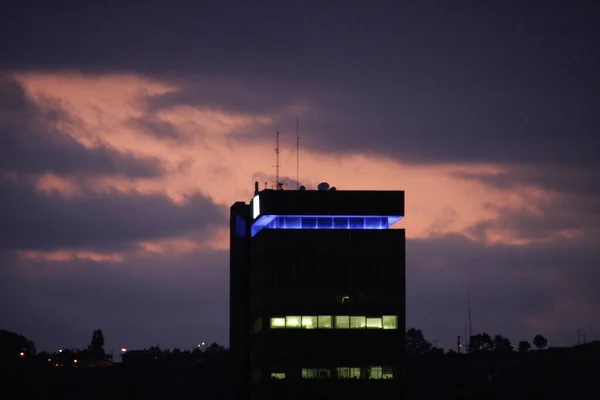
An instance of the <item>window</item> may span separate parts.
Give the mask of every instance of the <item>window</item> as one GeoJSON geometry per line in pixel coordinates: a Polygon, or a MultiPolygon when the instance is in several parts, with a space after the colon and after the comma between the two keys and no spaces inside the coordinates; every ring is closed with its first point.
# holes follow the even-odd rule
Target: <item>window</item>
{"type": "Polygon", "coordinates": [[[367,370],[367,375],[368,379],[382,379],[382,367],[380,366],[375,366],[371,367],[368,367],[367,370]]]}
{"type": "Polygon", "coordinates": [[[318,316],[318,328],[321,329],[331,329],[332,327],[332,316],[318,316]]]}
{"type": "Polygon", "coordinates": [[[286,328],[301,328],[301,321],[302,317],[298,316],[287,316],[286,319],[286,328]]]}
{"type": "Polygon", "coordinates": [[[337,368],[337,375],[338,379],[360,379],[361,374],[361,370],[360,368],[340,367],[341,368],[337,368]]]}
{"type": "Polygon", "coordinates": [[[319,379],[330,378],[331,373],[329,369],[302,368],[302,378],[305,379],[319,379]]]}
{"type": "Polygon", "coordinates": [[[381,329],[383,326],[381,317],[377,317],[379,318],[366,318],[366,327],[369,328],[381,329]]]}
{"type": "Polygon", "coordinates": [[[335,328],[338,329],[349,329],[350,327],[350,317],[348,316],[336,316],[335,319],[335,328]]]}
{"type": "Polygon", "coordinates": [[[386,315],[382,317],[383,325],[383,329],[397,329],[397,316],[394,316],[386,315]]]}
{"type": "Polygon", "coordinates": [[[261,319],[260,317],[256,319],[254,323],[254,333],[258,333],[262,328],[262,317],[261,319]]]}
{"type": "MultiPolygon", "coordinates": [[[[354,316],[335,316],[335,322],[333,316],[296,316],[274,317],[270,318],[270,328],[275,329],[283,328],[298,329],[331,329],[335,327],[335,329],[397,329],[397,316],[391,316],[378,317],[354,316]]],[[[255,320],[252,330],[256,333],[260,331],[263,325],[261,317],[255,320]]]]}
{"type": "Polygon", "coordinates": [[[286,318],[284,317],[277,317],[275,318],[271,318],[270,323],[270,327],[273,328],[285,328],[286,326],[286,318]]]}
{"type": "Polygon", "coordinates": [[[302,328],[307,329],[313,329],[317,328],[318,325],[318,321],[317,316],[302,316],[302,328]]]}
{"type": "Polygon", "coordinates": [[[365,328],[366,324],[366,317],[362,316],[351,316],[350,319],[350,328],[353,329],[361,329],[365,328]]]}
{"type": "Polygon", "coordinates": [[[284,379],[286,378],[286,374],[281,372],[276,372],[278,373],[273,372],[275,373],[271,373],[271,379],[284,379]]]}
{"type": "Polygon", "coordinates": [[[393,368],[391,367],[383,367],[382,372],[382,378],[385,379],[393,379],[393,368]]]}

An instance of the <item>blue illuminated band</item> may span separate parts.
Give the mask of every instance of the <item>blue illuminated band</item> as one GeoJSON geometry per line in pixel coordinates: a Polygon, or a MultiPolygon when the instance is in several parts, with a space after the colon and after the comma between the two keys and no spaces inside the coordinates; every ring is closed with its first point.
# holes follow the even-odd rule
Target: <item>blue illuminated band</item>
{"type": "Polygon", "coordinates": [[[302,215],[262,215],[253,224],[251,230],[251,237],[255,236],[258,232],[264,228],[271,229],[339,229],[348,230],[352,229],[361,230],[381,230],[388,229],[402,218],[402,216],[357,216],[359,215],[346,216],[342,215],[330,216],[318,215],[320,216],[302,215]]]}

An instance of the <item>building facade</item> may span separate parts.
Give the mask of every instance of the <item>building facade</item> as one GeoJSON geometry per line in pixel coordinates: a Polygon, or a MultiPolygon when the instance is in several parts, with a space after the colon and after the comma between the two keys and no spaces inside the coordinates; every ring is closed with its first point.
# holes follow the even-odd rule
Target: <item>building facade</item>
{"type": "Polygon", "coordinates": [[[231,207],[230,316],[230,344],[239,399],[339,399],[369,398],[373,396],[401,395],[403,388],[403,346],[405,327],[405,230],[389,228],[404,216],[404,191],[345,191],[327,190],[305,191],[264,190],[256,193],[249,205],[239,201],[231,207]]]}

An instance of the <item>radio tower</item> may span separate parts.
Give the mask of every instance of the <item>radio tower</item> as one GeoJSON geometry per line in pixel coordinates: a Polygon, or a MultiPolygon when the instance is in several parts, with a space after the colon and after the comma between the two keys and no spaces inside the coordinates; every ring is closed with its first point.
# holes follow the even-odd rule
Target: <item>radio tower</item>
{"type": "Polygon", "coordinates": [[[296,190],[299,190],[300,183],[299,182],[299,149],[300,143],[299,145],[300,140],[299,133],[299,121],[297,116],[296,131],[296,136],[297,164],[297,179],[296,190]]]}
{"type": "Polygon", "coordinates": [[[275,150],[276,156],[276,164],[275,166],[276,170],[276,174],[275,189],[278,190],[283,190],[283,182],[280,182],[279,176],[280,166],[280,160],[279,155],[280,151],[279,146],[279,131],[277,131],[276,136],[276,146],[275,150]]]}

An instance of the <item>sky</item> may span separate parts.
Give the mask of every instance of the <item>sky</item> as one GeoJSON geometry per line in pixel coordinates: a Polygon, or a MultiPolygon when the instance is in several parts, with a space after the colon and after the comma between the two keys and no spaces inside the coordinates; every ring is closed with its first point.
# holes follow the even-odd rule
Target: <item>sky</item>
{"type": "Polygon", "coordinates": [[[281,132],[281,174],[292,190],[296,179],[296,116],[300,126],[300,181],[310,189],[325,180],[340,190],[406,190],[406,217],[397,225],[407,232],[407,326],[421,328],[427,338],[446,348],[454,347],[457,335],[464,336],[470,285],[473,333],[503,334],[516,343],[542,333],[552,347],[576,344],[578,328],[589,340],[600,339],[600,184],[599,174],[600,36],[597,18],[600,5],[587,1],[452,1],[292,2],[92,1],[4,1],[0,7],[0,327],[26,335],[42,350],[86,347],[95,328],[103,329],[107,349],[161,347],[191,348],[203,341],[228,345],[228,208],[236,201],[251,201],[255,180],[271,188],[275,173],[275,131],[281,132]]]}

